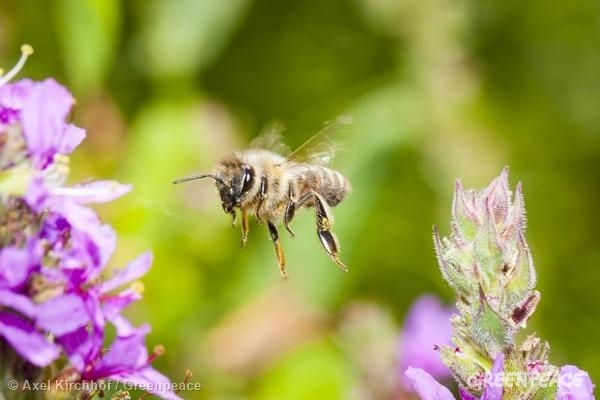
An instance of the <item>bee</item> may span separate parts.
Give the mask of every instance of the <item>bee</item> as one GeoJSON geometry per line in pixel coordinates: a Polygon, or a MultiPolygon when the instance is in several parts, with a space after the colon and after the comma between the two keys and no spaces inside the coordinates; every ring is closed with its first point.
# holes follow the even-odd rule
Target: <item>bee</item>
{"type": "Polygon", "coordinates": [[[303,208],[315,208],[317,235],[325,251],[336,265],[345,272],[349,270],[339,257],[339,243],[332,229],[333,220],[330,209],[344,200],[351,190],[350,182],[339,172],[327,166],[333,155],[333,147],[329,144],[325,150],[319,150],[318,146],[327,145],[323,131],[314,136],[297,150],[285,156],[279,132],[272,131],[256,139],[247,150],[237,151],[223,158],[214,168],[213,172],[185,177],[175,180],[174,184],[205,178],[213,179],[217,188],[224,212],[232,216],[234,227],[236,222],[238,209],[241,216],[241,246],[245,247],[248,239],[249,229],[249,216],[255,216],[259,223],[267,225],[274,246],[280,273],[284,279],[288,276],[284,254],[279,236],[278,225],[282,224],[292,237],[296,237],[290,225],[297,212],[303,208]]]}

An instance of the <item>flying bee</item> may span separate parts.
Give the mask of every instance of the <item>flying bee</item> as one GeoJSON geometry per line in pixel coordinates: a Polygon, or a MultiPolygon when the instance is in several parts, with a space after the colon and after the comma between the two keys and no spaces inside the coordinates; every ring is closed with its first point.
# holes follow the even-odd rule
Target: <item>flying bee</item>
{"type": "Polygon", "coordinates": [[[279,269],[283,278],[287,277],[286,264],[277,226],[282,223],[291,236],[296,237],[290,225],[298,209],[311,207],[315,208],[317,235],[326,252],[336,265],[344,271],[349,271],[339,257],[339,242],[331,230],[333,219],[329,209],[340,203],[349,193],[351,189],[349,181],[339,172],[327,166],[334,152],[330,145],[324,152],[316,146],[325,144],[323,131],[319,132],[297,150],[287,156],[282,155],[282,146],[279,134],[273,131],[256,139],[247,150],[237,151],[221,160],[211,173],[195,175],[177,179],[173,183],[180,183],[198,179],[209,178],[214,180],[218,191],[224,212],[231,215],[235,226],[238,208],[241,215],[241,246],[246,247],[249,232],[248,219],[253,214],[260,224],[266,223],[274,245],[279,269]]]}

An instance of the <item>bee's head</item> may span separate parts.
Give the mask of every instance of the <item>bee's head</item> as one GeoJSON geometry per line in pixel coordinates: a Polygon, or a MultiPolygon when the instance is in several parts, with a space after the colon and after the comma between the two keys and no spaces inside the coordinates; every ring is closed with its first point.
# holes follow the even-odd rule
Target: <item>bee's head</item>
{"type": "Polygon", "coordinates": [[[243,163],[236,159],[235,161],[224,161],[218,166],[215,174],[216,178],[216,184],[222,204],[223,210],[227,213],[231,214],[236,206],[239,206],[243,198],[252,187],[254,182],[255,173],[253,168],[249,165],[243,163]]]}
{"type": "Polygon", "coordinates": [[[178,179],[173,183],[180,183],[192,180],[206,178],[211,178],[214,180],[219,193],[223,209],[227,214],[233,214],[235,206],[239,206],[244,196],[253,186],[255,174],[254,170],[250,165],[243,163],[237,158],[225,159],[219,163],[214,174],[206,174],[196,175],[178,179]]]}

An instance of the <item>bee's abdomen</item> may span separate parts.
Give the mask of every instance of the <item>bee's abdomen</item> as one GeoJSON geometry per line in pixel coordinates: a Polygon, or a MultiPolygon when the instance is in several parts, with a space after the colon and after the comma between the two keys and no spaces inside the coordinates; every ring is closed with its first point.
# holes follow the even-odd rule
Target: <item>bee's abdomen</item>
{"type": "MultiPolygon", "coordinates": [[[[330,206],[335,206],[341,202],[351,190],[349,182],[342,174],[332,169],[320,166],[308,165],[298,172],[295,181],[296,190],[298,199],[311,191],[317,192],[330,206]]],[[[312,205],[310,202],[305,205],[312,205]]]]}

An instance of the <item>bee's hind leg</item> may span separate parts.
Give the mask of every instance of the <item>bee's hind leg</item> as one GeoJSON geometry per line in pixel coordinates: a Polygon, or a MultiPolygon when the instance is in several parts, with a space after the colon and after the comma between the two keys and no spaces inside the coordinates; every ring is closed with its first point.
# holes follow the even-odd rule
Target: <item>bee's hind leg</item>
{"type": "Polygon", "coordinates": [[[331,227],[332,221],[328,214],[324,199],[319,195],[313,191],[314,201],[314,205],[316,212],[317,231],[319,239],[327,253],[337,266],[345,272],[349,271],[348,270],[347,266],[343,263],[339,257],[339,244],[337,238],[331,231],[331,227]]]}
{"type": "Polygon", "coordinates": [[[276,227],[273,223],[269,221],[268,226],[271,238],[274,244],[276,254],[279,268],[281,274],[283,278],[287,278],[288,275],[285,264],[285,258],[281,244],[279,238],[278,232],[276,227]]]}
{"type": "Polygon", "coordinates": [[[290,234],[291,236],[295,238],[295,234],[292,230],[289,224],[292,220],[294,216],[296,208],[297,207],[295,202],[290,201],[286,206],[284,217],[284,225],[286,229],[290,234]]]}

